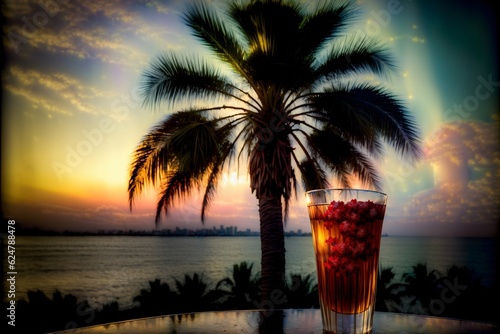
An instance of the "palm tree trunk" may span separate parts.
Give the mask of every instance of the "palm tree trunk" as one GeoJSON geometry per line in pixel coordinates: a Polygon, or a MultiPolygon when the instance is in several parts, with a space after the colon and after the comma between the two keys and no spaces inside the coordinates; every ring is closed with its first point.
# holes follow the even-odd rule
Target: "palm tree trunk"
{"type": "Polygon", "coordinates": [[[285,256],[284,233],[281,196],[261,195],[259,199],[260,230],[261,246],[261,284],[260,288],[261,294],[261,307],[272,312],[275,309],[279,308],[286,302],[284,278],[285,280],[285,256]]]}

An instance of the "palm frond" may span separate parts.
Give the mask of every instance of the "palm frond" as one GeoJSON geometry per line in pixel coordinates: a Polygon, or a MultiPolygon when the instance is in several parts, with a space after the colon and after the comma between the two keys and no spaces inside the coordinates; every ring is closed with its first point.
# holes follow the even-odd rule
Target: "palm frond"
{"type": "Polygon", "coordinates": [[[305,159],[300,162],[299,168],[301,172],[301,176],[304,189],[307,191],[317,189],[325,189],[329,187],[328,176],[324,169],[321,167],[316,159],[312,158],[313,159],[305,159]]]}
{"type": "Polygon", "coordinates": [[[325,127],[322,131],[314,131],[307,139],[308,144],[311,151],[322,160],[339,179],[345,188],[351,186],[350,178],[354,175],[358,177],[363,183],[380,190],[380,180],[376,169],[367,156],[362,151],[357,148],[349,141],[343,138],[333,129],[329,127],[325,127]]]}
{"type": "Polygon", "coordinates": [[[170,142],[178,163],[177,169],[183,173],[189,173],[197,176],[202,175],[212,161],[214,157],[218,155],[219,148],[218,137],[216,131],[208,121],[201,121],[187,124],[171,135],[170,142]]]}
{"type": "Polygon", "coordinates": [[[205,99],[221,97],[234,97],[235,87],[229,79],[222,75],[205,61],[199,59],[193,58],[182,57],[171,54],[163,54],[155,59],[144,73],[141,89],[144,104],[148,105],[157,106],[163,99],[171,105],[184,99],[189,98],[200,98],[205,99]]]}
{"type": "Polygon", "coordinates": [[[228,19],[221,18],[215,11],[210,9],[209,5],[199,2],[189,7],[188,8],[184,18],[185,23],[192,29],[193,35],[202,41],[216,55],[226,64],[230,66],[237,74],[248,79],[244,66],[245,50],[233,33],[231,29],[227,26],[228,19]]]}
{"type": "Polygon", "coordinates": [[[333,79],[338,80],[343,77],[350,75],[354,75],[374,74],[380,76],[386,76],[396,69],[393,58],[385,47],[375,40],[365,37],[359,37],[355,35],[347,37],[337,41],[333,45],[331,50],[325,60],[318,58],[318,63],[314,64],[315,68],[315,75],[318,85],[333,79]]]}
{"type": "Polygon", "coordinates": [[[206,120],[197,113],[189,113],[189,116],[200,117],[196,119],[191,118],[187,124],[172,134],[171,143],[172,147],[175,147],[174,153],[178,162],[175,174],[171,175],[167,182],[158,205],[159,207],[163,207],[166,214],[174,199],[182,199],[182,196],[188,195],[193,187],[200,185],[202,180],[208,178],[206,186],[202,210],[202,222],[205,216],[205,211],[215,191],[217,184],[225,159],[230,154],[230,145],[228,140],[230,133],[226,128],[216,127],[217,121],[206,120]]]}
{"type": "MultiPolygon", "coordinates": [[[[203,198],[202,204],[201,217],[201,221],[204,222],[205,220],[206,211],[208,210],[209,206],[215,195],[217,185],[225,163],[230,161],[230,157],[234,149],[235,142],[224,142],[221,146],[219,155],[216,158],[214,162],[210,173],[208,177],[203,198]]],[[[221,140],[225,140],[227,138],[221,138],[221,140]]]]}
{"type": "Polygon", "coordinates": [[[175,171],[166,173],[163,188],[159,195],[159,199],[157,203],[157,207],[155,219],[155,223],[158,225],[161,221],[162,210],[166,216],[169,216],[169,211],[174,205],[176,200],[181,201],[191,194],[192,189],[201,183],[201,180],[194,178],[190,175],[183,174],[178,171],[175,171]]]}
{"type": "Polygon", "coordinates": [[[245,4],[234,2],[229,6],[229,12],[230,16],[237,24],[240,34],[244,38],[250,54],[255,55],[285,55],[295,51],[296,40],[294,40],[302,21],[301,5],[295,2],[255,1],[250,1],[245,4]]]}
{"type": "Polygon", "coordinates": [[[158,203],[156,221],[160,221],[162,209],[167,213],[169,209],[176,200],[181,200],[191,192],[193,188],[198,187],[208,175],[209,187],[206,193],[207,198],[204,208],[208,205],[210,195],[215,189],[221,166],[229,153],[227,144],[231,129],[217,126],[218,122],[208,119],[198,109],[190,111],[178,112],[168,117],[158,126],[153,129],[143,140],[136,151],[129,182],[129,199],[131,207],[135,195],[141,191],[144,185],[149,182],[154,183],[162,178],[163,188],[158,203]]]}
{"type": "Polygon", "coordinates": [[[416,125],[403,104],[393,95],[382,88],[363,84],[349,86],[341,85],[327,90],[320,94],[313,95],[309,98],[311,103],[309,116],[321,122],[331,124],[338,128],[343,134],[354,142],[365,147],[372,155],[376,156],[382,153],[382,139],[395,148],[400,153],[413,159],[418,159],[421,155],[419,135],[416,125]]]}
{"type": "Polygon", "coordinates": [[[379,157],[383,151],[382,143],[380,142],[378,129],[372,126],[372,118],[365,114],[358,104],[345,98],[346,96],[350,96],[350,91],[340,87],[340,89],[331,90],[309,96],[310,103],[308,106],[309,109],[308,116],[323,124],[337,128],[339,132],[354,143],[363,147],[375,158],[379,157]]]}
{"type": "Polygon", "coordinates": [[[302,6],[297,2],[255,1],[243,3],[233,3],[230,7],[230,15],[237,24],[240,34],[247,45],[247,56],[244,60],[248,75],[252,78],[252,87],[261,100],[266,100],[265,95],[279,96],[283,91],[294,90],[311,81],[310,59],[301,55],[301,46],[298,38],[301,25],[304,20],[302,6]]]}
{"type": "Polygon", "coordinates": [[[158,125],[152,128],[150,132],[143,138],[133,154],[133,161],[131,165],[129,183],[128,188],[130,209],[132,209],[134,197],[142,191],[144,186],[150,183],[154,186],[161,178],[164,173],[168,172],[168,165],[174,163],[174,158],[169,145],[171,134],[177,129],[177,119],[176,114],[166,118],[158,125]]]}
{"type": "Polygon", "coordinates": [[[317,57],[319,52],[334,39],[340,36],[344,31],[346,26],[349,24],[355,13],[354,9],[349,2],[343,1],[317,1],[314,9],[305,16],[300,28],[299,36],[300,40],[301,54],[312,61],[317,57]]]}

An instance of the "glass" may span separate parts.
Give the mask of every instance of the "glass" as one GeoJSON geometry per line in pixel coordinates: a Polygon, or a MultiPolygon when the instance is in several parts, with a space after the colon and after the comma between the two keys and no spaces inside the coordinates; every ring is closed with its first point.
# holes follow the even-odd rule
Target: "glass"
{"type": "Polygon", "coordinates": [[[322,189],[305,192],[312,232],[313,243],[316,260],[318,286],[324,333],[370,333],[372,329],[376,292],[380,243],[387,199],[387,195],[377,191],[353,189],[322,189]]]}

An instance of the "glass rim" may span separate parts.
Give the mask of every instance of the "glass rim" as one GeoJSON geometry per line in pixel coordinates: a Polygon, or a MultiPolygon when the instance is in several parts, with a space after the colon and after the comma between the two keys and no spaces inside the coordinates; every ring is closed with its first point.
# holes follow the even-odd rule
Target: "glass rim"
{"type": "Polygon", "coordinates": [[[326,191],[353,191],[368,192],[382,195],[388,197],[388,195],[387,194],[380,191],[366,189],[354,188],[318,188],[320,189],[316,189],[310,190],[305,192],[306,195],[317,192],[326,191]]]}

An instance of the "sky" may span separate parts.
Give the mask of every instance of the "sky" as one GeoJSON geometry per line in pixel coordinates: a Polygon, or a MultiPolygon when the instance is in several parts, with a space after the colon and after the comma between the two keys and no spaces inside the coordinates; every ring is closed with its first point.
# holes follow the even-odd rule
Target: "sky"
{"type": "MultiPolygon", "coordinates": [[[[155,228],[156,189],[150,188],[138,198],[133,211],[129,211],[127,190],[129,169],[133,151],[150,128],[173,111],[164,104],[160,110],[154,111],[143,106],[138,92],[142,75],[151,61],[164,52],[210,56],[184,25],[181,18],[187,1],[90,1],[45,0],[41,1],[7,0],[2,2],[2,46],[1,211],[4,219],[13,219],[23,227],[59,230],[150,230],[155,228]]],[[[497,43],[498,15],[492,1],[365,0],[357,2],[361,14],[351,30],[377,39],[387,46],[398,64],[399,71],[383,84],[402,99],[420,129],[424,152],[423,158],[417,164],[410,164],[388,148],[382,160],[376,162],[383,181],[382,189],[389,197],[383,232],[395,235],[492,236],[497,234],[500,215],[500,175],[497,43]]],[[[223,225],[255,230],[259,228],[257,200],[251,193],[244,163],[238,171],[235,167],[225,171],[204,225],[200,221],[201,195],[195,194],[176,207],[158,228],[188,227],[193,229],[223,225]]],[[[286,230],[310,231],[303,189],[299,189],[297,198],[292,200],[286,230]]]]}

